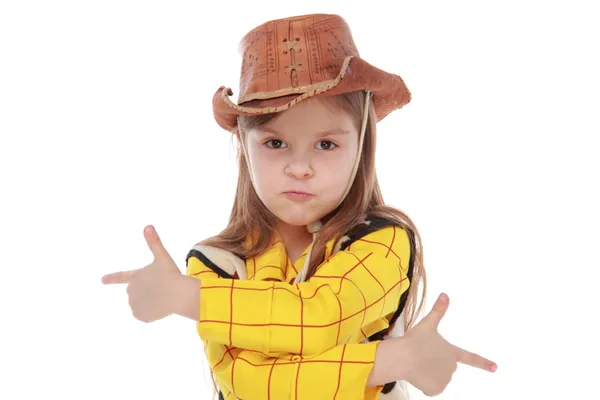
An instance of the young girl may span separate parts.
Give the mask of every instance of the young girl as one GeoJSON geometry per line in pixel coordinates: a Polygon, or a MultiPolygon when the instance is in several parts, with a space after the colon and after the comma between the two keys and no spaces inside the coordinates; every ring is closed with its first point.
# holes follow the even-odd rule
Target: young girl
{"type": "Polygon", "coordinates": [[[449,344],[436,331],[448,305],[447,296],[441,295],[430,314],[413,327],[425,298],[426,282],[419,232],[407,215],[384,204],[375,171],[376,123],[410,101],[410,93],[400,77],[377,69],[360,58],[347,24],[340,16],[317,14],[273,20],[255,28],[241,40],[242,63],[238,104],[230,101],[231,90],[221,86],[212,100],[217,124],[236,136],[240,149],[237,191],[228,226],[221,233],[194,246],[187,255],[187,276],[182,275],[151,228],[146,236],[156,260],[143,269],[105,276],[104,283],[129,283],[130,305],[138,319],[150,321],[175,313],[195,320],[222,399],[407,399],[406,380],[430,396],[442,392],[459,362],[494,371],[493,362],[449,344]],[[417,287],[423,282],[423,299],[417,308],[417,287]]]}

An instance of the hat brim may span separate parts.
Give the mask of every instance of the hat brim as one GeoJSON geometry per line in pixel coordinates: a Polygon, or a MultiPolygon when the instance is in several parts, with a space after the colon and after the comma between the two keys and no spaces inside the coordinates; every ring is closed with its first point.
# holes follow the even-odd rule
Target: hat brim
{"type": "Polygon", "coordinates": [[[372,101],[379,121],[393,111],[399,109],[411,101],[411,93],[400,76],[378,69],[361,58],[351,56],[346,58],[337,77],[333,80],[317,83],[302,89],[297,93],[274,97],[269,97],[269,94],[261,94],[263,98],[255,99],[239,104],[233,103],[229,97],[233,94],[230,88],[220,87],[213,96],[213,112],[216,122],[224,129],[230,132],[237,128],[237,116],[242,115],[255,115],[275,113],[286,110],[308,98],[319,96],[330,96],[360,90],[370,90],[372,94],[372,101]]]}

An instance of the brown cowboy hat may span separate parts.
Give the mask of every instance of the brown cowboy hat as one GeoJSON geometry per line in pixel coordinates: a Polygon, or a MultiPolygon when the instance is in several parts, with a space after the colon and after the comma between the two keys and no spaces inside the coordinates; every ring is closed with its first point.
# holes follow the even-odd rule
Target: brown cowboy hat
{"type": "Polygon", "coordinates": [[[233,95],[232,88],[220,87],[213,96],[213,112],[218,125],[230,132],[237,128],[237,115],[257,115],[283,111],[310,97],[334,95],[352,91],[367,90],[372,92],[372,102],[379,120],[411,101],[411,94],[400,76],[380,70],[362,59],[354,43],[349,26],[341,16],[326,14],[311,14],[269,21],[253,29],[242,38],[239,48],[242,58],[238,103],[232,102],[229,96],[233,95]]]}

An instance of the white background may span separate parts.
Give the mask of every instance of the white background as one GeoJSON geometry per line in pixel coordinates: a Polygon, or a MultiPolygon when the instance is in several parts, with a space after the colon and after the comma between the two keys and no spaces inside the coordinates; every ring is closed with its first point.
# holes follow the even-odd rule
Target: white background
{"type": "MultiPolygon", "coordinates": [[[[378,171],[386,201],[406,211],[422,234],[429,285],[426,311],[441,291],[448,293],[452,304],[439,330],[449,341],[497,361],[499,368],[495,375],[461,365],[441,399],[597,399],[598,348],[593,325],[598,316],[597,279],[599,266],[599,107],[598,16],[590,1],[394,1],[210,2],[211,9],[197,1],[14,1],[0,4],[0,250],[2,278],[0,282],[0,399],[125,399],[209,399],[211,389],[207,363],[193,322],[176,315],[147,325],[132,317],[124,286],[102,286],[100,279],[105,273],[144,266],[153,260],[141,230],[152,223],[183,272],[189,247],[224,227],[232,204],[236,175],[234,149],[229,134],[218,127],[212,116],[211,97],[221,84],[233,87],[236,99],[239,69],[238,42],[247,31],[270,19],[316,12],[339,13],[349,22],[362,57],[376,66],[403,76],[414,97],[411,103],[379,124],[378,171]]],[[[413,388],[414,399],[426,398],[413,388]]]]}

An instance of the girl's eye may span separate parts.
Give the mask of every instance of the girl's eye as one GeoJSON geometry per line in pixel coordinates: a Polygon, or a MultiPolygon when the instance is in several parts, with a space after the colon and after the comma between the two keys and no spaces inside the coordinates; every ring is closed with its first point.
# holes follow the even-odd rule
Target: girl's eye
{"type": "Polygon", "coordinates": [[[274,139],[267,141],[265,144],[269,147],[277,149],[282,148],[284,148],[284,144],[282,140],[277,139],[274,139]]]}
{"type": "Polygon", "coordinates": [[[330,150],[336,147],[336,144],[332,143],[334,142],[323,140],[325,141],[320,141],[319,144],[320,145],[322,146],[321,149],[326,150],[330,150]]]}

